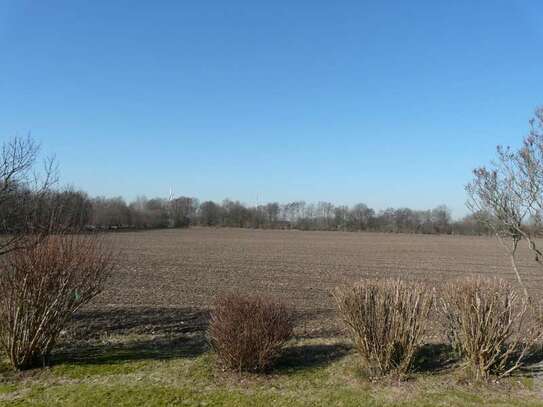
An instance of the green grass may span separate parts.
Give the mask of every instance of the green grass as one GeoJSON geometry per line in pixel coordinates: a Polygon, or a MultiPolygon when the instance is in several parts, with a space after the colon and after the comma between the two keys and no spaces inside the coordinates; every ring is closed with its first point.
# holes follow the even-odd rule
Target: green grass
{"type": "Polygon", "coordinates": [[[7,393],[10,393],[16,391],[17,387],[16,385],[12,384],[0,384],[0,395],[7,393]]]}
{"type": "Polygon", "coordinates": [[[65,358],[51,368],[10,375],[0,372],[0,406],[132,406],[136,405],[155,406],[185,405],[190,406],[346,406],[476,406],[480,405],[505,406],[543,406],[543,400],[537,380],[527,378],[513,379],[497,384],[467,384],[460,380],[458,372],[432,373],[418,373],[402,383],[388,378],[373,383],[358,374],[356,355],[338,342],[318,340],[305,340],[291,345],[276,370],[268,375],[254,375],[225,372],[218,368],[214,354],[206,352],[189,356],[162,357],[152,358],[144,354],[140,360],[137,353],[130,353],[131,346],[117,347],[105,346],[91,358],[79,358],[76,363],[65,358]]]}
{"type": "Polygon", "coordinates": [[[81,379],[90,378],[94,376],[126,375],[136,372],[146,367],[146,364],[134,362],[126,362],[124,363],[117,363],[92,365],[83,364],[79,363],[75,364],[64,364],[54,367],[53,372],[55,375],[72,379],[81,379]]]}
{"type": "Polygon", "coordinates": [[[296,391],[285,391],[280,388],[251,387],[244,389],[213,388],[209,389],[202,388],[169,386],[144,382],[139,384],[119,383],[108,384],[104,383],[71,383],[46,386],[35,385],[23,396],[5,400],[1,403],[6,406],[66,406],[81,405],[104,406],[131,406],[138,405],[155,406],[180,405],[199,406],[203,405],[218,406],[286,406],[290,407],[303,406],[435,406],[477,406],[481,405],[498,406],[542,406],[541,402],[528,397],[520,398],[512,398],[504,395],[500,396],[478,395],[473,392],[453,390],[428,394],[420,393],[406,400],[388,395],[385,387],[376,391],[349,388],[323,389],[310,387],[296,391]]]}

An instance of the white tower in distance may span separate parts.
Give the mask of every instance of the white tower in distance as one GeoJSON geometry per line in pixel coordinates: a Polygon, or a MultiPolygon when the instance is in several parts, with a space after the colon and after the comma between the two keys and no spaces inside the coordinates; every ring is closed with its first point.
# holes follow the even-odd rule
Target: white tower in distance
{"type": "Polygon", "coordinates": [[[174,192],[173,187],[170,187],[169,192],[168,204],[169,220],[169,227],[174,227],[175,225],[175,215],[173,205],[174,196],[174,192]]]}

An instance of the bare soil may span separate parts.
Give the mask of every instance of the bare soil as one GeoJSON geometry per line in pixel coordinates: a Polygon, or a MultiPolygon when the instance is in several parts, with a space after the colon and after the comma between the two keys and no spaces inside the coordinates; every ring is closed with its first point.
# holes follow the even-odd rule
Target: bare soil
{"type": "MultiPolygon", "coordinates": [[[[278,230],[258,230],[217,228],[193,228],[120,233],[108,235],[112,245],[119,251],[120,266],[105,291],[77,315],[76,330],[80,335],[111,333],[185,332],[203,329],[207,313],[215,295],[222,292],[235,291],[264,294],[278,298],[291,306],[300,318],[299,326],[304,334],[324,336],[338,331],[334,316],[334,305],[329,292],[336,286],[353,282],[366,277],[383,277],[398,276],[425,281],[433,285],[449,279],[477,273],[493,276],[498,275],[515,282],[509,261],[494,238],[482,237],[334,232],[309,232],[278,230]]],[[[538,295],[543,285],[543,273],[524,250],[521,270],[532,292],[538,295]]]]}

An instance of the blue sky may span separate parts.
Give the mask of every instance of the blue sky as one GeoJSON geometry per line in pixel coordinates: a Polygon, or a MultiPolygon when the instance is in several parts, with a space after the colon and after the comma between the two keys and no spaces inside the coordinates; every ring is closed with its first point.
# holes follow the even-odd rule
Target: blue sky
{"type": "Polygon", "coordinates": [[[261,201],[322,200],[348,204],[362,201],[375,208],[396,207],[430,208],[446,202],[457,217],[466,213],[464,188],[473,167],[491,160],[496,144],[519,145],[535,107],[543,103],[543,1],[265,1],[50,1],[0,0],[0,140],[30,131],[48,153],[55,153],[60,163],[63,180],[96,195],[134,197],[138,195],[167,196],[171,185],[177,194],[217,200],[228,197],[252,204],[259,193],[261,201]]]}

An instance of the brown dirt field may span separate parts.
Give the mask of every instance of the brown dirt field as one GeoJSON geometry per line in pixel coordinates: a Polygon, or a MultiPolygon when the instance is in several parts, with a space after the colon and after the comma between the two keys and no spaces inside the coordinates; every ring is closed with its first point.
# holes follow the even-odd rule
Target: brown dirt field
{"type": "MultiPolygon", "coordinates": [[[[112,278],[106,290],[79,314],[78,320],[93,331],[125,331],[182,330],[188,328],[187,321],[201,321],[202,311],[208,308],[216,293],[237,290],[248,293],[260,293],[278,297],[296,309],[310,330],[326,331],[324,320],[331,321],[334,307],[329,293],[335,286],[355,281],[368,276],[374,277],[399,276],[418,279],[432,283],[475,273],[498,275],[514,281],[509,261],[494,238],[484,237],[332,232],[304,232],[300,231],[193,228],[185,230],[161,230],[112,234],[107,236],[121,253],[120,268],[112,278]]],[[[543,286],[543,272],[526,256],[520,267],[532,291],[538,294],[543,286]]]]}

